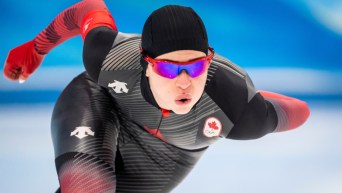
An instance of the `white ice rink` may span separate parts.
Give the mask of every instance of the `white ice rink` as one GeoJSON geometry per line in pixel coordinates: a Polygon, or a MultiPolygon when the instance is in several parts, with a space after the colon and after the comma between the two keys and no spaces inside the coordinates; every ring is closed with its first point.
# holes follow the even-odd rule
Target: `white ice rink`
{"type": "MultiPolygon", "coordinates": [[[[267,135],[263,138],[251,141],[236,141],[223,139],[211,147],[189,175],[173,192],[178,193],[301,193],[342,193],[342,129],[341,125],[342,113],[342,103],[320,102],[308,102],[311,109],[311,116],[305,125],[295,131],[267,135]]],[[[43,193],[54,192],[58,186],[57,176],[55,172],[53,150],[50,134],[50,120],[53,104],[36,104],[27,106],[19,105],[4,105],[0,107],[0,193],[43,193]]]]}

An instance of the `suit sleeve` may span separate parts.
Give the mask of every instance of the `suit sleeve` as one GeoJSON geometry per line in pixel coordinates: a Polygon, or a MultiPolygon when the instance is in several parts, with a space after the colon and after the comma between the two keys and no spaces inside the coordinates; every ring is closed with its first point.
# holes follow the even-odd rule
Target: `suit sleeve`
{"type": "Polygon", "coordinates": [[[274,107],[270,102],[266,100],[257,92],[254,97],[246,104],[244,109],[239,118],[235,123],[234,126],[226,138],[235,139],[239,139],[243,140],[260,138],[269,133],[273,132],[276,128],[278,123],[278,119],[277,114],[274,107]]]}
{"type": "Polygon", "coordinates": [[[277,131],[283,131],[298,127],[305,121],[308,116],[308,109],[305,103],[299,101],[289,97],[277,97],[268,95],[266,96],[265,92],[258,92],[255,88],[252,81],[247,73],[242,69],[227,59],[217,54],[214,58],[209,71],[206,89],[205,90],[208,95],[212,98],[234,125],[226,137],[232,139],[239,139],[243,140],[259,138],[269,133],[277,131]],[[301,118],[295,119],[292,117],[297,117],[302,114],[301,118]]]}
{"type": "Polygon", "coordinates": [[[55,47],[67,40],[75,36],[82,34],[82,37],[85,37],[88,32],[92,29],[99,26],[106,26],[111,28],[117,31],[113,18],[110,15],[104,1],[100,0],[84,0],[69,7],[56,16],[50,24],[34,38],[35,47],[38,53],[43,55],[48,53],[50,51],[55,47]]]}
{"type": "Polygon", "coordinates": [[[234,126],[230,132],[227,136],[227,138],[234,139],[243,140],[256,139],[262,137],[267,134],[273,132],[276,128],[278,123],[278,119],[276,111],[273,105],[268,101],[264,99],[264,97],[257,92],[252,81],[247,73],[245,72],[244,84],[243,86],[247,96],[244,101],[241,101],[240,111],[238,111],[239,114],[234,123],[234,126]]]}
{"type": "Polygon", "coordinates": [[[112,29],[105,26],[101,26],[93,29],[86,35],[84,43],[83,52],[83,61],[85,68],[87,72],[94,81],[97,82],[98,80],[101,69],[102,64],[105,58],[111,49],[115,40],[117,36],[118,32],[112,29]]]}
{"type": "Polygon", "coordinates": [[[310,110],[305,102],[298,99],[275,93],[267,91],[258,91],[251,101],[247,105],[244,111],[232,130],[227,137],[233,139],[252,139],[261,137],[269,133],[274,132],[279,132],[291,130],[297,128],[303,124],[308,118],[310,114],[310,110]]]}
{"type": "Polygon", "coordinates": [[[35,49],[39,54],[44,55],[63,42],[77,35],[81,35],[84,40],[83,57],[85,67],[89,75],[95,80],[97,80],[100,70],[102,62],[109,51],[117,34],[117,28],[113,18],[109,12],[105,3],[103,0],[84,0],[69,7],[56,16],[50,24],[33,39],[35,49]]]}
{"type": "Polygon", "coordinates": [[[267,91],[259,91],[259,92],[265,99],[271,103],[275,109],[278,119],[278,123],[275,132],[278,132],[290,130],[297,128],[303,124],[308,118],[310,114],[310,110],[308,106],[304,101],[291,97],[267,91]]]}

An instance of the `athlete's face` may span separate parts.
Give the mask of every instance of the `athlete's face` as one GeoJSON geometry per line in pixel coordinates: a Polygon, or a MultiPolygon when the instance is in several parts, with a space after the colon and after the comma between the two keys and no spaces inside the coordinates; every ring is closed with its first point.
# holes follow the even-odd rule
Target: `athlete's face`
{"type": "MultiPolygon", "coordinates": [[[[188,113],[191,109],[201,97],[203,93],[207,77],[208,71],[208,66],[204,73],[194,78],[188,75],[184,69],[176,78],[172,79],[166,78],[157,74],[152,68],[152,64],[150,62],[146,71],[146,75],[149,79],[149,83],[154,97],[159,106],[164,109],[171,110],[177,114],[184,114],[188,113]]],[[[178,51],[170,52],[156,57],[156,59],[173,61],[180,62],[185,62],[207,56],[203,52],[191,50],[180,50],[178,51]]]]}

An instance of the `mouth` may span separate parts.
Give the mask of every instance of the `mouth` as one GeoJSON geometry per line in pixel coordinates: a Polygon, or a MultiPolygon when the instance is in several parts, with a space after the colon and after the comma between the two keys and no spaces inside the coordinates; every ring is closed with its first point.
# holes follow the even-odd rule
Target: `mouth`
{"type": "Polygon", "coordinates": [[[181,95],[177,97],[175,101],[176,104],[181,106],[186,105],[188,105],[191,101],[192,100],[190,95],[181,95]]]}

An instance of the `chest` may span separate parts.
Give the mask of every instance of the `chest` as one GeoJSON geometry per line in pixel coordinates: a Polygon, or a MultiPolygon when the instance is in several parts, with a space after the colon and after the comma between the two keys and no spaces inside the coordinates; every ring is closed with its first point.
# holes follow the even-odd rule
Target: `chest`
{"type": "Polygon", "coordinates": [[[178,115],[171,112],[169,116],[163,116],[161,110],[148,103],[141,94],[140,81],[137,81],[134,86],[129,87],[129,92],[125,93],[117,93],[114,88],[109,88],[110,93],[117,102],[120,109],[125,116],[125,120],[129,121],[135,125],[135,127],[129,128],[124,128],[132,132],[147,132],[165,142],[184,149],[196,149],[206,147],[223,137],[227,135],[233,126],[232,122],[229,119],[215,103],[211,100],[209,96],[204,93],[198,104],[188,113],[184,115],[178,115]]]}

